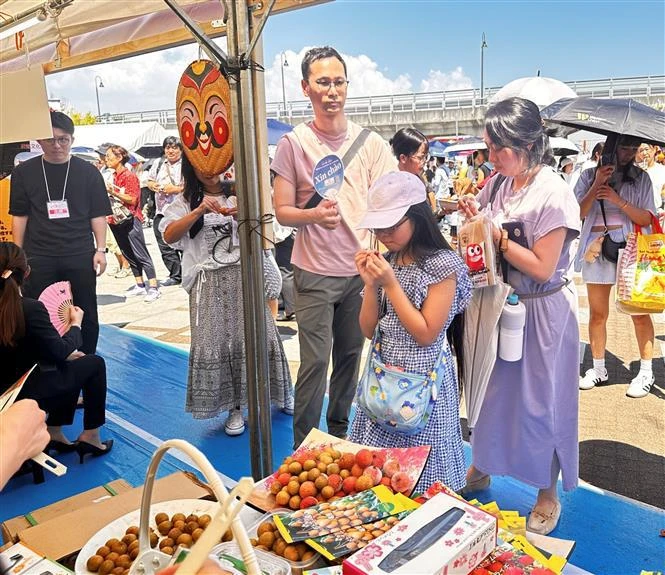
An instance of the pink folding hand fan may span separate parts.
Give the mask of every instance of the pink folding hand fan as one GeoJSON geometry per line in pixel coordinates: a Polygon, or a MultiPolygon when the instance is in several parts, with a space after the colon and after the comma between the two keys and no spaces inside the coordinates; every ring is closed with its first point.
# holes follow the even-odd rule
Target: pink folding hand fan
{"type": "Polygon", "coordinates": [[[70,282],[64,281],[52,284],[43,290],[38,299],[46,306],[51,322],[61,336],[69,330],[71,323],[69,310],[73,305],[73,301],[70,282]]]}

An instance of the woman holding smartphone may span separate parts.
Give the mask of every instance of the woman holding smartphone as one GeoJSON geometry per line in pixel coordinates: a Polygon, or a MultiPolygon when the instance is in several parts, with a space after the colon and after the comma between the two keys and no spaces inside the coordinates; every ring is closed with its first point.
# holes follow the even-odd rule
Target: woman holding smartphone
{"type": "Polygon", "coordinates": [[[491,202],[496,221],[508,222],[526,241],[526,247],[508,237],[508,231],[494,224],[493,239],[508,267],[507,279],[527,309],[521,360],[513,362],[496,359],[478,421],[472,435],[473,464],[468,471],[466,492],[488,487],[491,474],[509,475],[538,489],[538,495],[527,524],[530,531],[546,535],[556,527],[561,511],[557,488],[558,474],[562,471],[564,491],[575,488],[578,480],[578,376],[579,332],[577,318],[577,295],[567,275],[571,262],[571,245],[579,232],[579,207],[573,193],[551,166],[553,157],[537,105],[522,98],[510,98],[494,105],[486,112],[484,137],[493,167],[506,178],[494,189],[496,182],[490,181],[476,197],[464,195],[458,206],[470,217],[491,202]]]}

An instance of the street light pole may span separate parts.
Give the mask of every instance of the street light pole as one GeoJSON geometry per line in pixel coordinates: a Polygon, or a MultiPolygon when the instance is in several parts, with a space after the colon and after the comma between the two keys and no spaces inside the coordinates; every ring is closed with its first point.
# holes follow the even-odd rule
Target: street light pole
{"type": "Polygon", "coordinates": [[[95,84],[96,99],[97,107],[97,118],[101,118],[99,95],[98,89],[104,87],[104,85],[101,77],[99,76],[95,76],[94,80],[95,84]]]}
{"type": "Polygon", "coordinates": [[[282,92],[282,100],[285,117],[286,115],[286,102],[285,89],[284,72],[284,68],[288,66],[288,62],[284,53],[285,52],[281,52],[280,55],[281,82],[282,92]]]}
{"type": "Polygon", "coordinates": [[[484,31],[482,34],[481,52],[480,71],[480,95],[481,103],[484,99],[484,49],[488,47],[486,41],[486,37],[484,31]]]}

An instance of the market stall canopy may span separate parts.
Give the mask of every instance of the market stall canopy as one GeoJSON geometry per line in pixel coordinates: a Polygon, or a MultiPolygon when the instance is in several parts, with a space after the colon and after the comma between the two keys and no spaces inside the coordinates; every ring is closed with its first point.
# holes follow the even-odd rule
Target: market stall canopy
{"type": "Polygon", "coordinates": [[[273,119],[267,119],[268,141],[268,145],[276,145],[280,138],[285,134],[293,130],[293,126],[289,124],[273,119]]]}
{"type": "MultiPolygon", "coordinates": [[[[0,73],[28,67],[27,48],[30,64],[42,64],[46,73],[96,64],[193,42],[192,36],[179,19],[162,0],[0,0],[3,21],[0,25],[0,73]]],[[[220,0],[178,0],[178,3],[210,38],[226,35],[226,28],[222,21],[224,13],[220,0]]],[[[271,14],[322,3],[330,0],[276,0],[271,14]]],[[[269,3],[255,0],[256,14],[261,14],[269,3]]]]}
{"type": "Polygon", "coordinates": [[[168,133],[158,122],[137,122],[136,123],[114,124],[97,124],[76,126],[74,136],[76,145],[94,149],[98,148],[101,144],[109,142],[123,147],[132,152],[138,150],[147,143],[159,142],[161,149],[161,144],[168,133]]]}
{"type": "Polygon", "coordinates": [[[448,146],[449,145],[438,140],[435,140],[429,143],[429,152],[430,156],[437,157],[445,157],[445,151],[448,146]]]}

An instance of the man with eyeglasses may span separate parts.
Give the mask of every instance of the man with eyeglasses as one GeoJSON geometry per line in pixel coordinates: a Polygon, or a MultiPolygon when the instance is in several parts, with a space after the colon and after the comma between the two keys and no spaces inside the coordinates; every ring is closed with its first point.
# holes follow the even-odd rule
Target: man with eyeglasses
{"type": "Polygon", "coordinates": [[[181,254],[165,242],[159,229],[159,225],[164,217],[164,211],[182,192],[184,188],[181,172],[182,162],[182,145],[179,139],[173,136],[169,136],[163,140],[163,157],[152,166],[148,177],[148,188],[155,193],[155,216],[153,220],[153,228],[156,240],[165,266],[169,272],[169,277],[160,283],[161,286],[166,286],[180,285],[182,280],[181,263],[181,254]]]}
{"type": "Polygon", "coordinates": [[[83,344],[80,351],[90,354],[96,351],[99,330],[96,295],[96,277],[104,273],[106,266],[106,216],[112,213],[103,178],[94,165],[71,155],[71,149],[74,139],[74,123],[62,112],[50,111],[53,138],[38,140],[44,153],[17,166],[12,174],[9,212],[13,215],[12,226],[14,242],[25,250],[32,271],[24,287],[24,295],[36,299],[46,287],[58,281],[70,281],[74,303],[84,310],[82,329],[83,344]]]}
{"type": "Polygon", "coordinates": [[[327,412],[327,427],[330,434],[342,438],[346,436],[350,409],[357,383],[359,363],[364,340],[358,322],[363,284],[353,261],[358,249],[369,247],[369,233],[356,229],[366,208],[368,188],[384,173],[396,170],[396,164],[385,141],[379,136],[348,120],[344,112],[348,84],[346,64],[334,47],[314,47],[306,53],[301,64],[303,94],[310,99],[314,115],[314,121],[298,126],[279,141],[271,168],[276,174],[274,185],[274,200],[277,218],[282,225],[298,228],[292,256],[296,297],[296,318],[299,330],[300,364],[295,391],[294,428],[295,445],[299,445],[313,427],[318,427],[326,388],[328,366],[332,349],[333,368],[329,384],[329,400],[327,412]],[[324,199],[317,203],[312,178],[313,169],[318,161],[331,153],[345,159],[343,184],[334,199],[324,199]]]}

